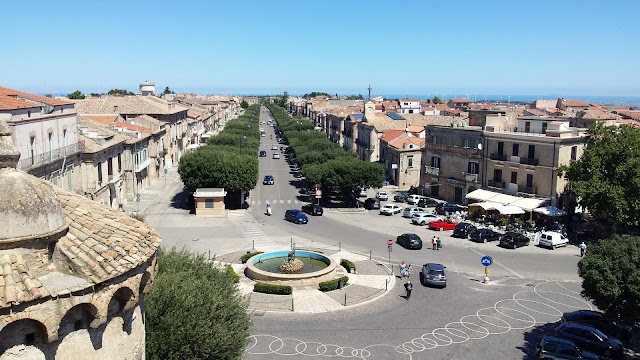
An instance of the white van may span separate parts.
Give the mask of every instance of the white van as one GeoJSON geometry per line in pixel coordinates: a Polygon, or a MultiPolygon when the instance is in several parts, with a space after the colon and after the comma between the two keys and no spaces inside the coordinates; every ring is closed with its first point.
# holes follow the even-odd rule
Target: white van
{"type": "Polygon", "coordinates": [[[562,237],[561,233],[550,231],[545,231],[540,234],[538,238],[538,242],[540,246],[547,247],[553,249],[562,246],[566,246],[569,242],[568,238],[562,237]]]}
{"type": "Polygon", "coordinates": [[[412,195],[410,195],[407,199],[407,203],[414,205],[416,205],[423,196],[414,194],[412,195]]]}

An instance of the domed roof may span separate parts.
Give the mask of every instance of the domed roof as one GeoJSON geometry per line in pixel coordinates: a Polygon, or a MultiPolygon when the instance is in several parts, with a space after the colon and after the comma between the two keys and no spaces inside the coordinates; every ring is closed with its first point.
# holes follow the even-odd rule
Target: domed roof
{"type": "Polygon", "coordinates": [[[22,171],[15,169],[20,153],[16,151],[11,141],[9,129],[5,122],[0,122],[0,224],[3,224],[3,230],[0,234],[0,243],[23,238],[37,238],[55,232],[65,225],[65,216],[60,202],[52,187],[48,184],[22,171]]]}

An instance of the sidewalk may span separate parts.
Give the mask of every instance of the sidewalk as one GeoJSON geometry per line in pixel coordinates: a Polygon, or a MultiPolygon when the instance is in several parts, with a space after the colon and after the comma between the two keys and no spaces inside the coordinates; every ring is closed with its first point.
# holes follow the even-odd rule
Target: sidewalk
{"type": "Polygon", "coordinates": [[[134,199],[128,201],[124,208],[126,213],[136,212],[144,214],[148,214],[154,206],[161,204],[167,204],[166,213],[180,213],[188,210],[181,209],[177,209],[171,206],[172,196],[182,191],[182,185],[178,171],[178,165],[167,169],[167,175],[154,180],[148,187],[139,193],[140,201],[138,202],[134,199]],[[174,188],[179,187],[178,190],[174,188]]]}

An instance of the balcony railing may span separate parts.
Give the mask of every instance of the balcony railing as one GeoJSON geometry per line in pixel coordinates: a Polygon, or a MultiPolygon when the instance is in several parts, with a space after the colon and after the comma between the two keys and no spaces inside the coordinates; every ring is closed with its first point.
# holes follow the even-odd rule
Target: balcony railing
{"type": "Polygon", "coordinates": [[[464,179],[465,177],[465,181],[470,182],[478,183],[478,174],[465,174],[464,179]]]}
{"type": "Polygon", "coordinates": [[[434,167],[425,166],[425,173],[430,174],[435,176],[439,176],[440,172],[440,168],[434,167]]]}
{"type": "Polygon", "coordinates": [[[502,161],[506,161],[507,157],[507,155],[503,153],[493,153],[491,154],[490,155],[490,159],[493,160],[502,161]]]}
{"type": "Polygon", "coordinates": [[[451,153],[460,154],[467,156],[476,155],[480,155],[481,151],[475,148],[467,148],[459,147],[448,145],[427,143],[425,145],[425,149],[428,150],[439,152],[451,153]]]}
{"type": "Polygon", "coordinates": [[[537,189],[538,188],[534,187],[518,186],[518,192],[530,194],[537,194],[537,189]]]}
{"type": "Polygon", "coordinates": [[[488,180],[487,183],[489,187],[500,188],[505,188],[505,182],[503,182],[492,180],[488,180]]]}
{"type": "Polygon", "coordinates": [[[135,166],[135,172],[139,172],[145,169],[149,166],[150,162],[150,160],[148,157],[147,159],[139,163],[135,166]]]}
{"type": "Polygon", "coordinates": [[[522,164],[536,166],[539,164],[539,159],[537,158],[520,158],[520,163],[522,164]]]}
{"type": "Polygon", "coordinates": [[[40,154],[37,154],[33,157],[28,157],[23,159],[19,161],[17,167],[19,169],[24,171],[29,169],[58,160],[66,156],[69,156],[78,152],[82,150],[82,149],[79,143],[74,144],[70,145],[40,154]]]}

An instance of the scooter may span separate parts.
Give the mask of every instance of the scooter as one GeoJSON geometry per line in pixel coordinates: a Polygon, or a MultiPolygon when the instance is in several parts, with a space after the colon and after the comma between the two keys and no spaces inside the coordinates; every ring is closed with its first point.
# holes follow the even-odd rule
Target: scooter
{"type": "Polygon", "coordinates": [[[271,207],[267,207],[266,215],[271,216],[272,214],[272,209],[271,207]]]}

